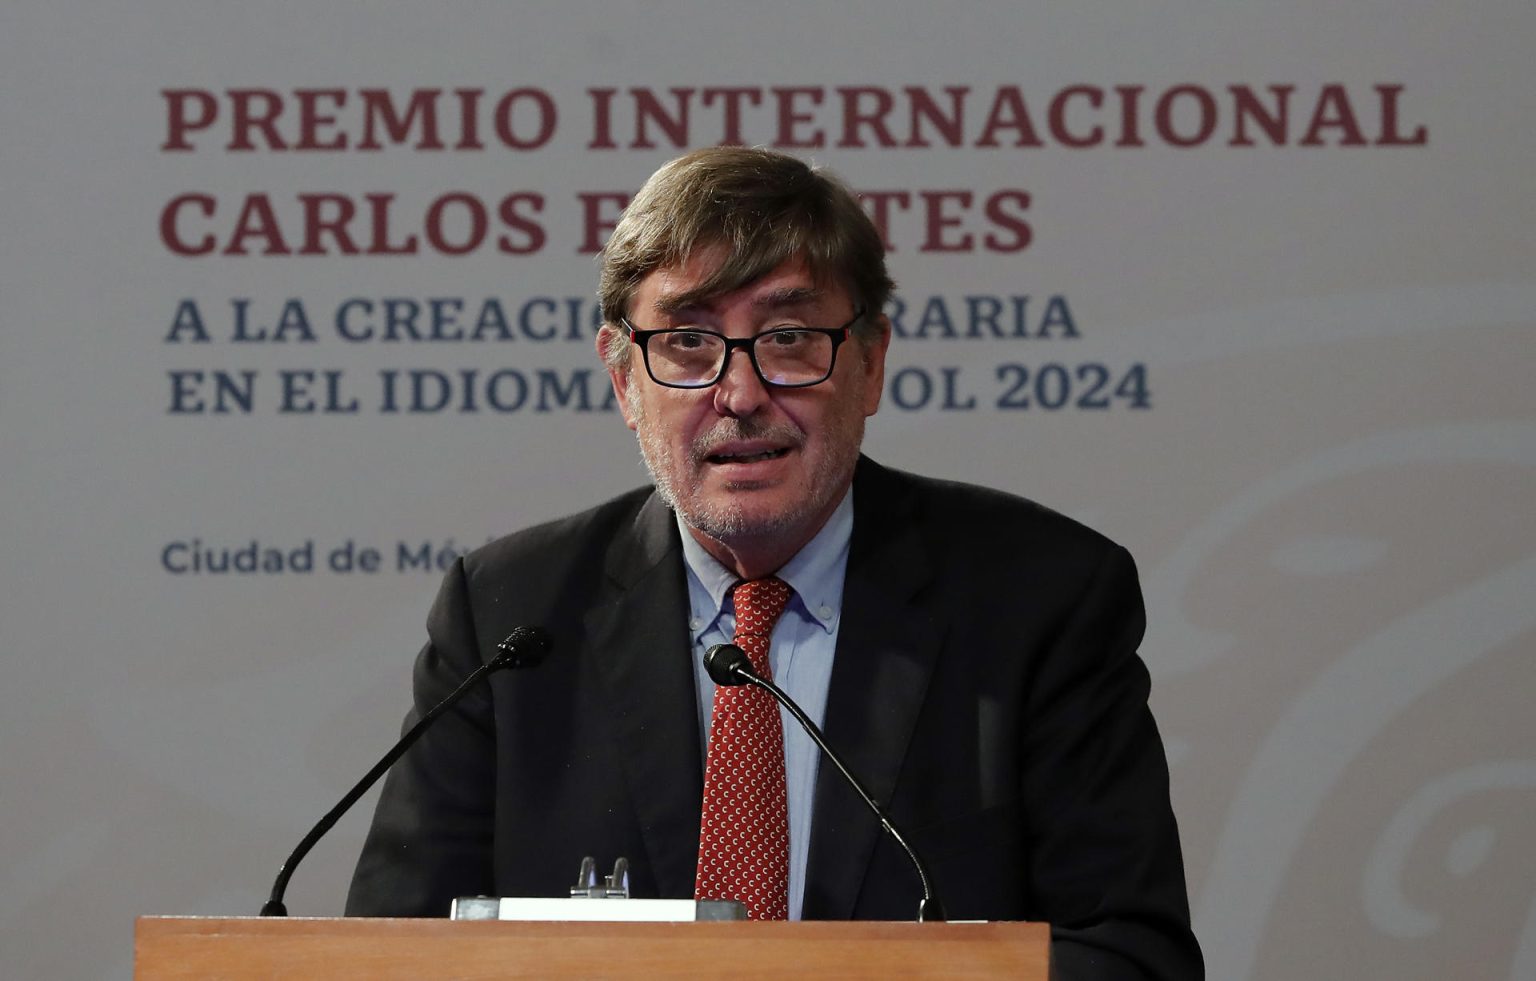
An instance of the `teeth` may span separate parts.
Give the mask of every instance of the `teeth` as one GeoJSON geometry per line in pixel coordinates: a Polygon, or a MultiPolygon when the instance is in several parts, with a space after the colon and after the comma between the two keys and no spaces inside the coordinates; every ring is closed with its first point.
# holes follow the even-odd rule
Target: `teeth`
{"type": "Polygon", "coordinates": [[[717,455],[715,459],[725,462],[757,462],[777,457],[783,454],[784,450],[770,450],[754,454],[740,455],[717,455]]]}

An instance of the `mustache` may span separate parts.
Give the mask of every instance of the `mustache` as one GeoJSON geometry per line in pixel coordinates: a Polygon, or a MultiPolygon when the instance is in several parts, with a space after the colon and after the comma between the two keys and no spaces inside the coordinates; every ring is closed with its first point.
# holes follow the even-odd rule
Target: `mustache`
{"type": "Polygon", "coordinates": [[[690,449],[693,460],[699,462],[714,454],[718,449],[734,441],[762,439],[797,449],[804,445],[807,435],[791,423],[768,423],[750,418],[746,419],[722,418],[707,431],[696,437],[692,442],[690,449]]]}

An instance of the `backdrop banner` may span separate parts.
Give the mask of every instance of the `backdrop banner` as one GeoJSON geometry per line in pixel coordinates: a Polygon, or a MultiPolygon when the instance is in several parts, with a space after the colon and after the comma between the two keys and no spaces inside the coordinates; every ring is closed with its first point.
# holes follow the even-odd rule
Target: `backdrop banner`
{"type": "MultiPolygon", "coordinates": [[[[1088,522],[1133,551],[1146,587],[1154,708],[1167,743],[1198,931],[1214,978],[1536,978],[1536,722],[1525,704],[1536,687],[1536,193],[1535,8],[1527,0],[1163,3],[700,3],[47,3],[19,0],[0,10],[0,657],[0,939],[8,977],[126,977],[132,916],[153,913],[255,914],[284,855],[395,737],[437,579],[454,557],[506,532],[594,504],[647,479],[594,352],[596,253],[628,198],[658,164],[691,148],[729,142],[780,148],[834,169],[859,191],[886,238],[898,289],[883,404],[865,446],[883,464],[1012,490],[1088,522]]],[[[373,797],[314,852],[289,891],[295,914],[338,916],[373,797]]]]}

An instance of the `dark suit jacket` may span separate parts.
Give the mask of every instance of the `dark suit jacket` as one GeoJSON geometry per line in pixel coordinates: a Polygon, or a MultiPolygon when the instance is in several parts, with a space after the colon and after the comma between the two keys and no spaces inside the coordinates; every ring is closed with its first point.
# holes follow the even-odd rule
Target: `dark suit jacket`
{"type": "MultiPolygon", "coordinates": [[[[1051,921],[1062,976],[1199,978],[1200,954],[1192,934],[1162,746],[1147,706],[1148,674],[1136,651],[1145,622],[1133,564],[1125,550],[1079,524],[1023,499],[990,490],[901,474],[861,458],[853,485],[855,517],[825,728],[826,736],[927,859],[950,917],[1051,921]]],[[[388,779],[348,897],[351,915],[445,915],[452,897],[472,895],[565,896],[584,854],[604,868],[625,855],[637,897],[691,898],[698,843],[703,773],[681,545],[671,512],[646,488],[592,510],[501,539],[465,557],[448,573],[428,620],[429,641],[416,662],[411,722],[452,691],[517,624],[542,624],[553,637],[553,654],[537,669],[500,673],[431,729],[388,779]]],[[[921,892],[910,864],[831,766],[818,776],[804,903],[805,918],[911,919],[921,892]]]]}

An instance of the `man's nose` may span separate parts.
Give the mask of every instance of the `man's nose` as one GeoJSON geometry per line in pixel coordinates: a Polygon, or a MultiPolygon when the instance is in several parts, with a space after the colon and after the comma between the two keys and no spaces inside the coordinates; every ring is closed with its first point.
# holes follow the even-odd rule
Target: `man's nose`
{"type": "Polygon", "coordinates": [[[768,387],[759,376],[746,349],[735,349],[729,352],[723,376],[714,388],[715,409],[723,415],[739,418],[747,417],[762,409],[769,399],[768,387]]]}

